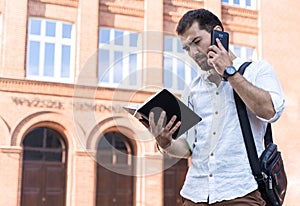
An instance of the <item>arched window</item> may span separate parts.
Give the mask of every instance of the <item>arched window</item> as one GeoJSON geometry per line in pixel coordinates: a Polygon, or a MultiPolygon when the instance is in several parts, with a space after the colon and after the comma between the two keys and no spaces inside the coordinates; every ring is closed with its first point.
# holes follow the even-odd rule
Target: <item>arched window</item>
{"type": "Polygon", "coordinates": [[[65,162],[65,145],[62,138],[60,134],[54,130],[47,128],[37,128],[27,134],[23,141],[23,146],[24,150],[23,159],[25,161],[44,161],[61,162],[65,162]]]}
{"type": "Polygon", "coordinates": [[[97,150],[97,182],[96,205],[107,206],[116,206],[120,205],[125,206],[130,206],[134,205],[134,173],[133,148],[129,141],[127,137],[122,134],[118,132],[108,132],[100,139],[97,150]]]}
{"type": "Polygon", "coordinates": [[[65,205],[66,183],[66,146],[62,136],[56,131],[52,129],[44,127],[40,127],[33,130],[26,135],[23,141],[23,162],[22,185],[21,206],[44,205],[50,205],[63,206],[65,205]]]}
{"type": "Polygon", "coordinates": [[[183,185],[188,168],[188,161],[187,159],[183,159],[173,158],[166,155],[164,157],[164,206],[181,206],[182,204],[182,199],[180,195],[180,191],[183,185]]]}

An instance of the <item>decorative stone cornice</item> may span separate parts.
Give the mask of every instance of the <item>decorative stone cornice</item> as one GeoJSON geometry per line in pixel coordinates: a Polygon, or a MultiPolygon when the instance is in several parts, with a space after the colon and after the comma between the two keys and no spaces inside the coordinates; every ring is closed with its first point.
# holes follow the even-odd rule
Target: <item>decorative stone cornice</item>
{"type": "Polygon", "coordinates": [[[225,30],[233,32],[238,32],[242,33],[251,34],[257,35],[258,33],[258,27],[254,27],[248,26],[241,27],[241,25],[239,24],[229,24],[223,23],[223,27],[224,25],[225,30]]]}
{"type": "Polygon", "coordinates": [[[230,6],[223,5],[222,8],[222,20],[223,24],[227,31],[238,32],[253,34],[258,34],[258,12],[259,11],[242,8],[230,6]]]}
{"type": "Polygon", "coordinates": [[[204,1],[199,1],[183,0],[164,0],[164,5],[171,5],[177,8],[177,7],[184,8],[190,8],[194,9],[203,7],[204,5],[204,1]]]}
{"type": "Polygon", "coordinates": [[[247,9],[238,7],[229,6],[223,5],[222,8],[222,16],[225,15],[233,16],[237,16],[241,17],[254,19],[257,20],[258,18],[258,11],[256,10],[247,9]]]}
{"type": "Polygon", "coordinates": [[[0,153],[4,153],[15,154],[21,154],[22,152],[22,147],[14,146],[7,146],[9,147],[0,146],[0,153]]]}
{"type": "Polygon", "coordinates": [[[181,0],[164,0],[164,21],[170,22],[177,23],[182,16],[187,10],[192,9],[200,8],[204,6],[204,2],[203,1],[199,1],[181,0]]]}
{"type": "Polygon", "coordinates": [[[78,7],[79,0],[30,0],[33,1],[45,3],[60,5],[74,7],[78,7]]]}
{"type": "Polygon", "coordinates": [[[132,102],[141,103],[145,101],[149,96],[154,94],[156,91],[142,91],[136,92],[136,90],[124,89],[120,89],[96,86],[95,87],[91,86],[79,85],[60,83],[50,82],[37,81],[33,80],[24,80],[4,78],[0,78],[0,91],[7,92],[16,93],[33,94],[37,94],[53,96],[64,97],[71,97],[81,98],[105,100],[112,100],[112,96],[114,101],[128,101],[128,97],[134,96],[130,101],[132,102]],[[117,95],[120,93],[121,95],[117,95]]]}
{"type": "Polygon", "coordinates": [[[71,96],[73,92],[74,85],[58,83],[44,82],[41,81],[27,80],[9,79],[7,78],[0,78],[0,91],[12,92],[23,93],[45,94],[47,95],[47,94],[55,96],[71,96]]]}
{"type": "Polygon", "coordinates": [[[100,1],[100,11],[105,12],[116,14],[121,14],[125,15],[138,17],[143,18],[144,16],[144,5],[143,1],[135,0],[132,0],[128,1],[121,1],[115,2],[105,1],[100,1]]]}

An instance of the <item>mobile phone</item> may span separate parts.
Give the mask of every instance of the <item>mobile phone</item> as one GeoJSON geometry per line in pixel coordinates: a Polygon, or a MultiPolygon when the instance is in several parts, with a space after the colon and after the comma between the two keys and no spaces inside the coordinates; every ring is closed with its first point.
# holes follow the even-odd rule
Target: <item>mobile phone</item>
{"type": "Polygon", "coordinates": [[[229,43],[229,34],[226,32],[221,31],[217,30],[213,30],[211,34],[211,45],[215,45],[218,46],[216,40],[217,37],[221,42],[224,48],[228,51],[229,43]]]}

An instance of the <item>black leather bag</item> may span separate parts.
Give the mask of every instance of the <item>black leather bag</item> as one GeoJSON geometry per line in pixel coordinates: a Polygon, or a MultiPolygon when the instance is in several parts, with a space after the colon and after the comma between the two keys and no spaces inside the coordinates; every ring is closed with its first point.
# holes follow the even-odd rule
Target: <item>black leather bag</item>
{"type": "Polygon", "coordinates": [[[287,177],[284,168],[283,160],[282,159],[281,154],[277,149],[277,144],[270,143],[266,148],[262,154],[259,159],[260,166],[262,174],[262,179],[257,179],[259,185],[259,189],[263,197],[266,201],[267,205],[282,206],[286,192],[287,184],[287,177]]]}
{"type": "MultiPolygon", "coordinates": [[[[240,123],[247,152],[252,172],[258,184],[259,191],[260,191],[263,198],[266,202],[266,206],[282,206],[286,192],[287,186],[287,179],[281,154],[277,149],[277,145],[273,143],[271,124],[269,123],[264,137],[265,149],[259,158],[258,157],[249,120],[248,117],[246,107],[244,103],[234,90],[234,96],[235,100],[240,123]]],[[[243,75],[245,68],[252,62],[245,62],[239,69],[239,73],[243,75]]]]}

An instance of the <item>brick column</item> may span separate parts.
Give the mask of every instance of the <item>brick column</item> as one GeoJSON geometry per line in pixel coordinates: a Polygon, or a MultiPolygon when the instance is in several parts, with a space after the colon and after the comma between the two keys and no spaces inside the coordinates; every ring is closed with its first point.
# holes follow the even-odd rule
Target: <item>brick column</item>
{"type": "Polygon", "coordinates": [[[95,192],[96,186],[95,188],[96,180],[96,170],[95,168],[96,164],[94,160],[90,155],[89,153],[79,151],[81,152],[75,152],[75,163],[74,167],[76,172],[72,175],[76,175],[72,177],[75,181],[76,182],[71,184],[75,184],[75,192],[74,196],[76,205],[94,205],[96,190],[95,192]]]}
{"type": "Polygon", "coordinates": [[[144,43],[143,65],[144,71],[143,86],[162,86],[163,78],[163,58],[162,54],[163,50],[163,0],[145,0],[144,26],[143,45],[144,43]]]}
{"type": "Polygon", "coordinates": [[[7,148],[9,147],[0,147],[0,163],[1,167],[0,174],[0,204],[3,205],[9,206],[16,205],[20,205],[21,191],[21,176],[23,176],[19,173],[22,171],[22,167],[20,163],[21,159],[21,157],[22,149],[18,147],[12,148],[14,147],[7,148]]]}
{"type": "Polygon", "coordinates": [[[12,78],[21,79],[25,77],[25,59],[26,53],[25,48],[26,48],[27,14],[27,0],[10,0],[6,2],[6,9],[2,15],[3,23],[3,27],[2,49],[2,54],[0,72],[0,76],[5,77],[12,78]]]}
{"type": "Polygon", "coordinates": [[[98,26],[99,4],[99,0],[90,0],[86,1],[79,1],[78,15],[77,34],[77,40],[76,44],[78,45],[76,55],[77,56],[76,63],[76,79],[79,74],[79,81],[86,84],[91,85],[97,85],[97,59],[98,37],[98,26]]]}
{"type": "Polygon", "coordinates": [[[144,169],[145,175],[144,187],[145,189],[145,201],[147,203],[153,203],[153,205],[158,206],[163,206],[164,204],[164,191],[163,176],[164,172],[163,163],[163,158],[161,154],[156,155],[152,154],[151,156],[145,156],[143,160],[143,165],[145,165],[144,169]]]}

